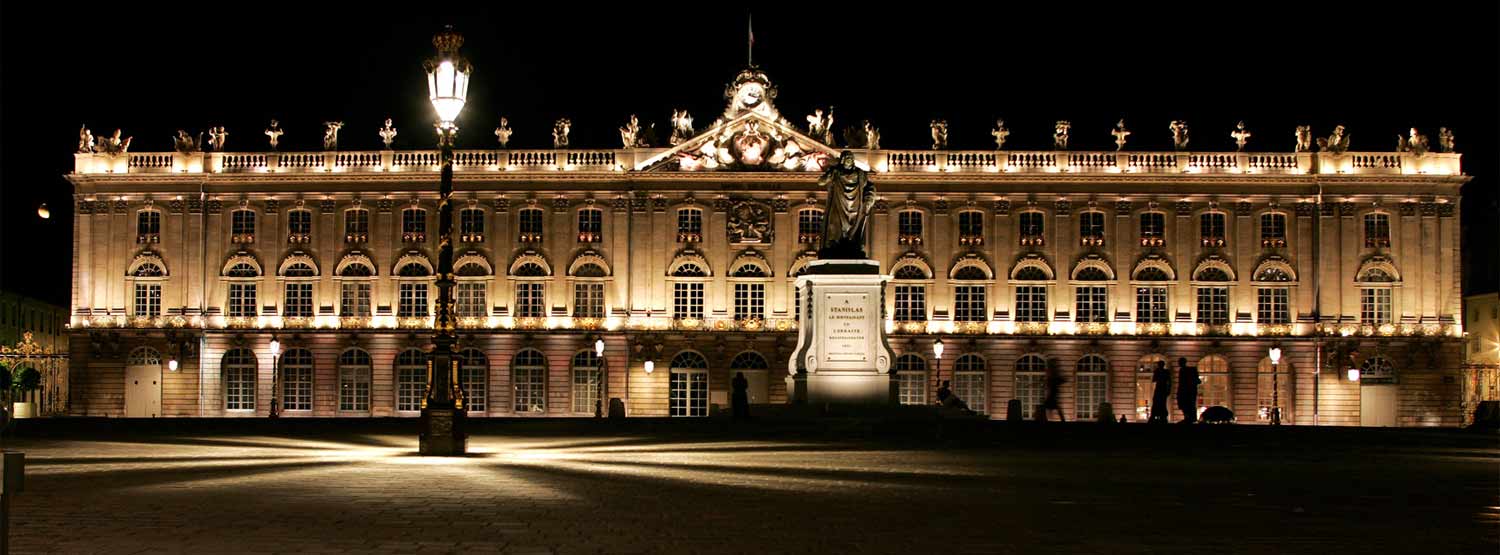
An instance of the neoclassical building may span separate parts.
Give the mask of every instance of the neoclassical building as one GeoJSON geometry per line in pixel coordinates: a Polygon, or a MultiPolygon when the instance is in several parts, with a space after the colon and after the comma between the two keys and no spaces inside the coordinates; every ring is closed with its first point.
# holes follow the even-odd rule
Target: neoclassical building
{"type": "MultiPolygon", "coordinates": [[[[559,122],[556,149],[514,151],[492,141],[456,153],[457,301],[467,407],[474,416],[593,417],[597,399],[620,398],[631,416],[705,416],[728,404],[731,376],[744,371],[755,403],[781,403],[799,315],[795,279],[815,253],[823,229],[818,174],[845,148],[870,172],[881,196],[870,225],[871,251],[891,280],[883,302],[901,403],[931,403],[944,380],[975,409],[1002,419],[1012,398],[1028,416],[1044,394],[1046,365],[1057,364],[1068,377],[1062,401],[1068,419],[1097,419],[1101,410],[1144,421],[1154,361],[1184,358],[1201,369],[1200,406],[1229,406],[1240,422],[1265,422],[1276,405],[1294,424],[1435,426],[1461,423],[1459,374],[1463,356],[1459,261],[1460,155],[1415,144],[1400,152],[1353,152],[1337,133],[1315,149],[1307,132],[1289,152],[1067,151],[1067,127],[1060,122],[1054,151],[1000,149],[976,151],[947,150],[945,129],[934,122],[934,144],[908,150],[881,149],[875,129],[862,127],[837,140],[821,119],[793,126],[774,106],[776,90],[762,71],[740,73],[726,89],[726,112],[702,130],[678,116],[668,145],[651,145],[628,123],[618,149],[579,149],[567,144],[568,123],[559,122]]],[[[189,138],[173,152],[130,152],[114,139],[83,139],[70,180],[76,195],[70,387],[72,415],[266,417],[275,405],[282,416],[369,417],[418,415],[436,296],[437,152],[401,150],[300,152],[203,150],[189,138]]]]}

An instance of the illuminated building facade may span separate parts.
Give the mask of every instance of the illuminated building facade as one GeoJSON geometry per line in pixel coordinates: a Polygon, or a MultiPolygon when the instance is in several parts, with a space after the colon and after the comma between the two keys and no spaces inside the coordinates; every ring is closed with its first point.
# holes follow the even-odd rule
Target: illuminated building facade
{"type": "MultiPolygon", "coordinates": [[[[559,122],[555,149],[460,148],[456,154],[457,295],[466,404],[475,416],[593,416],[597,399],[621,398],[630,416],[701,416],[728,405],[731,377],[744,371],[755,403],[784,403],[786,366],[796,341],[796,275],[814,255],[822,230],[817,175],[841,150],[850,149],[880,189],[870,232],[871,251],[892,279],[883,301],[901,402],[930,403],[944,380],[974,408],[1004,419],[1010,399],[1019,399],[1026,418],[1045,392],[1045,365],[1055,361],[1068,377],[1061,399],[1068,419],[1097,419],[1103,402],[1132,421],[1144,420],[1153,362],[1185,358],[1201,371],[1200,406],[1229,406],[1241,422],[1264,422],[1278,405],[1286,424],[1452,426],[1461,422],[1459,372],[1463,360],[1458,217],[1461,155],[1447,151],[1354,152],[1336,134],[1317,150],[1303,132],[1291,152],[1073,151],[1060,121],[1057,150],[947,150],[945,126],[933,125],[934,145],[912,150],[881,149],[873,127],[836,138],[817,116],[795,127],[774,109],[775,90],[764,73],[748,69],[729,84],[725,113],[704,130],[676,117],[669,146],[646,146],[627,123],[618,149],[578,149],[567,144],[568,123],[559,122]],[[602,362],[591,353],[597,337],[606,343],[602,362]],[[931,347],[940,337],[948,348],[939,360],[931,347]]],[[[69,178],[76,192],[70,412],[77,415],[148,415],[153,394],[161,416],[267,416],[274,400],[282,416],[415,416],[420,408],[434,293],[437,151],[340,151],[334,142],[325,152],[225,152],[179,144],[178,152],[118,152],[118,146],[81,148],[69,178]],[[160,390],[129,390],[126,378],[160,372],[160,390]]]]}

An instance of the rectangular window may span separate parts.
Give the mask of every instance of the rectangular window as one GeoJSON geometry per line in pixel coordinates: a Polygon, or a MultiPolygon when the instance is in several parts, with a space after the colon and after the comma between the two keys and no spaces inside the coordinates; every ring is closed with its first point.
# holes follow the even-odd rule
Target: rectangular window
{"type": "Polygon", "coordinates": [[[573,316],[577,318],[603,318],[605,313],[604,306],[604,284],[600,282],[575,282],[574,287],[574,303],[573,316]]]}
{"type": "Polygon", "coordinates": [[[416,411],[420,410],[426,384],[426,367],[410,366],[397,368],[397,402],[396,411],[416,411]]]}
{"type": "Polygon", "coordinates": [[[482,241],[485,230],[484,210],[470,208],[463,210],[460,214],[460,234],[465,241],[474,242],[482,241]]]}
{"type": "Polygon", "coordinates": [[[1138,287],[1136,298],[1136,321],[1140,323],[1168,323],[1167,288],[1163,287],[1138,287]]]}
{"type": "Polygon", "coordinates": [[[695,282],[691,283],[679,283],[673,283],[673,318],[680,319],[689,318],[702,320],[704,312],[703,306],[704,298],[704,284],[695,282]]]}
{"type": "Polygon", "coordinates": [[[903,322],[927,321],[927,312],[925,302],[926,285],[896,285],[895,290],[895,321],[903,322]]]}
{"type": "Polygon", "coordinates": [[[256,368],[254,364],[235,363],[226,365],[224,369],[225,391],[225,409],[230,410],[255,410],[256,368]]]}
{"type": "Polygon", "coordinates": [[[515,412],[525,413],[529,412],[540,413],[545,411],[545,367],[515,367],[514,372],[514,388],[515,392],[513,407],[515,412]]]}
{"type": "Polygon", "coordinates": [[[520,237],[520,241],[528,243],[541,241],[543,232],[543,211],[539,209],[524,209],[519,212],[518,225],[520,237]]]}
{"type": "Polygon", "coordinates": [[[472,412],[483,412],[487,410],[487,367],[482,364],[469,364],[465,363],[460,366],[460,380],[464,398],[465,410],[472,412]]]}
{"type": "Polygon", "coordinates": [[[954,298],[954,321],[965,322],[981,322],[987,320],[985,290],[985,286],[956,286],[954,298]]]}
{"type": "Polygon", "coordinates": [[[138,218],[138,235],[145,236],[156,235],[160,233],[160,213],[153,210],[147,210],[139,213],[138,218]]]}
{"type": "Polygon", "coordinates": [[[477,318],[485,317],[488,312],[486,304],[486,295],[487,283],[480,281],[475,281],[457,283],[455,289],[456,316],[460,317],[477,318]]]}
{"type": "Polygon", "coordinates": [[[1200,234],[1202,245],[1211,247],[1222,246],[1225,244],[1225,230],[1226,222],[1224,213],[1211,212],[1200,215],[1200,234]]]}
{"type": "Polygon", "coordinates": [[[734,283],[733,287],[734,299],[734,311],[733,316],[735,320],[764,319],[765,287],[764,283],[734,283]]]}
{"type": "Polygon", "coordinates": [[[1196,289],[1197,297],[1197,323],[1215,325],[1229,324],[1228,293],[1228,287],[1201,287],[1196,289]]]}
{"type": "Polygon", "coordinates": [[[429,287],[427,283],[421,282],[401,282],[399,288],[398,317],[411,318],[424,317],[428,316],[428,299],[429,287]]]}
{"type": "Polygon", "coordinates": [[[1041,236],[1044,232],[1044,215],[1042,212],[1030,211],[1021,213],[1019,219],[1019,231],[1022,236],[1041,236]]]}
{"type": "Polygon", "coordinates": [[[579,413],[594,414],[596,405],[600,401],[601,388],[601,372],[596,368],[581,369],[576,367],[572,372],[572,412],[579,413]]]}
{"type": "Polygon", "coordinates": [[[958,213],[960,242],[963,245],[982,245],[984,232],[984,213],[977,211],[966,211],[958,213]]]}
{"type": "Polygon", "coordinates": [[[1379,325],[1392,322],[1392,300],[1391,289],[1385,288],[1361,288],[1361,322],[1379,325]]]}
{"type": "Polygon", "coordinates": [[[1082,323],[1108,323],[1107,300],[1107,288],[1100,286],[1081,286],[1075,288],[1075,321],[1082,323]]]}
{"type": "Polygon", "coordinates": [[[355,209],[344,212],[345,218],[345,224],[346,242],[357,243],[367,242],[368,238],[369,222],[369,212],[362,209],[355,209]]]}
{"type": "Polygon", "coordinates": [[[1390,238],[1389,219],[1388,215],[1376,213],[1377,214],[1367,214],[1364,218],[1364,225],[1365,245],[1367,248],[1390,247],[1390,238]]]}
{"type": "Polygon", "coordinates": [[[516,305],[515,316],[523,318],[540,318],[545,316],[544,284],[540,282],[517,282],[516,287],[516,305]]]}
{"type": "Polygon", "coordinates": [[[137,283],[134,287],[134,316],[151,317],[159,316],[161,312],[161,285],[154,283],[137,283]]]}
{"type": "Polygon", "coordinates": [[[602,210],[586,209],[580,210],[577,214],[578,241],[582,243],[590,243],[602,241],[602,210]]]}
{"type": "Polygon", "coordinates": [[[425,234],[426,226],[426,211],[419,208],[407,208],[402,211],[402,227],[403,233],[410,234],[425,234]]]}
{"type": "Polygon", "coordinates": [[[1047,292],[1045,286],[1016,286],[1016,307],[1015,322],[1049,322],[1047,311],[1047,292]]]}
{"type": "Polygon", "coordinates": [[[676,417],[703,417],[708,415],[708,372],[696,371],[697,372],[671,372],[669,396],[669,415],[676,417]]]}
{"type": "Polygon", "coordinates": [[[312,222],[312,212],[307,210],[293,210],[288,213],[288,229],[290,234],[305,236],[311,234],[312,222]]]}
{"type": "Polygon", "coordinates": [[[1100,405],[1106,400],[1107,373],[1094,372],[1079,372],[1077,376],[1075,417],[1080,421],[1089,421],[1098,419],[1100,405]]]}
{"type": "Polygon", "coordinates": [[[340,366],[339,371],[339,411],[368,411],[370,399],[370,369],[366,366],[340,366]]]}
{"type": "Polygon", "coordinates": [[[1084,212],[1079,215],[1079,228],[1081,243],[1086,246],[1099,245],[1103,244],[1105,229],[1105,214],[1101,212],[1084,212]]]}
{"type": "Polygon", "coordinates": [[[1140,215],[1140,231],[1141,241],[1143,246],[1163,246],[1165,242],[1165,217],[1163,213],[1157,212],[1148,212],[1140,215]]]}
{"type": "Polygon", "coordinates": [[[311,364],[291,364],[283,363],[282,374],[282,409],[292,411],[300,410],[305,411],[312,410],[313,406],[312,392],[313,388],[313,369],[311,364]]]}
{"type": "Polygon", "coordinates": [[[798,231],[799,243],[816,243],[820,240],[824,225],[823,226],[824,215],[821,210],[803,210],[798,213],[798,231]]]}
{"type": "Polygon", "coordinates": [[[677,214],[678,242],[697,242],[701,241],[702,226],[702,211],[698,209],[680,209],[677,214]]]}
{"type": "Polygon", "coordinates": [[[1046,383],[1045,374],[1040,372],[1017,372],[1015,398],[1020,401],[1022,418],[1029,421],[1035,415],[1037,410],[1044,400],[1046,393],[1046,383]]]}
{"type": "Polygon", "coordinates": [[[285,284],[285,296],[282,316],[286,317],[309,318],[313,316],[313,283],[307,282],[294,282],[285,284]]]}
{"type": "Polygon", "coordinates": [[[1262,324],[1285,324],[1290,323],[1289,299],[1289,288],[1258,288],[1257,293],[1257,314],[1258,322],[1262,324]]]}
{"type": "Polygon", "coordinates": [[[922,212],[908,210],[898,213],[898,243],[905,245],[918,245],[922,244],[923,223],[922,212]]]}
{"type": "Polygon", "coordinates": [[[367,317],[371,315],[371,284],[367,282],[343,282],[341,286],[340,315],[347,317],[367,317]]]}
{"type": "Polygon", "coordinates": [[[255,212],[250,210],[236,210],[232,212],[232,234],[239,236],[248,236],[255,234],[255,212]]]}
{"type": "Polygon", "coordinates": [[[897,373],[896,377],[898,384],[898,401],[904,405],[926,405],[926,372],[903,371],[897,373]]]}
{"type": "Polygon", "coordinates": [[[230,317],[253,317],[257,315],[256,283],[230,283],[229,288],[228,305],[228,313],[230,317]]]}
{"type": "Polygon", "coordinates": [[[1284,214],[1276,213],[1268,213],[1262,215],[1260,221],[1261,236],[1263,247],[1283,247],[1286,245],[1285,240],[1286,219],[1284,214]]]}

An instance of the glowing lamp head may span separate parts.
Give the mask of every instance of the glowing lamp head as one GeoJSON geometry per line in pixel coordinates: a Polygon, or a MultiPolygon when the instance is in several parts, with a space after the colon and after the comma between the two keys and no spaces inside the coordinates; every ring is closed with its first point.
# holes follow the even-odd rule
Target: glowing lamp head
{"type": "Polygon", "coordinates": [[[943,342],[940,337],[934,342],[933,347],[933,351],[936,358],[941,359],[945,348],[943,342]]]}
{"type": "Polygon", "coordinates": [[[1348,380],[1352,382],[1356,382],[1360,380],[1360,374],[1361,372],[1359,368],[1349,368],[1347,371],[1347,376],[1348,380]]]}
{"type": "Polygon", "coordinates": [[[605,347],[605,341],[601,338],[594,341],[594,348],[596,355],[602,357],[605,347]]]}
{"type": "Polygon", "coordinates": [[[175,358],[168,360],[168,367],[169,371],[176,372],[179,367],[179,362],[175,358]]]}
{"type": "Polygon", "coordinates": [[[654,370],[655,365],[653,360],[648,360],[644,362],[644,370],[647,375],[651,374],[654,370]]]}
{"type": "Polygon", "coordinates": [[[1273,364],[1279,364],[1282,354],[1282,350],[1278,347],[1272,347],[1269,351],[1269,358],[1273,364]]]}
{"type": "Polygon", "coordinates": [[[437,114],[441,127],[451,128],[466,103],[467,91],[473,67],[457,53],[458,49],[463,43],[463,36],[453,31],[451,26],[434,36],[433,43],[438,51],[438,56],[424,63],[429,87],[429,98],[437,114]]]}
{"type": "Polygon", "coordinates": [[[270,353],[273,357],[279,355],[281,349],[281,345],[278,339],[273,338],[269,343],[269,347],[270,353]]]}
{"type": "Polygon", "coordinates": [[[43,219],[50,219],[50,211],[46,203],[42,203],[39,207],[37,211],[38,216],[43,219]]]}

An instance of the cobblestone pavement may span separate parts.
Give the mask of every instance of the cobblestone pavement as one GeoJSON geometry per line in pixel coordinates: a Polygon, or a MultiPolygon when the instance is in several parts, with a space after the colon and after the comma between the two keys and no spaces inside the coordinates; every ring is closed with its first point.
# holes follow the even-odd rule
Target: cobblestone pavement
{"type": "Polygon", "coordinates": [[[1186,449],[1146,442],[1138,447],[1007,445],[971,446],[662,434],[560,437],[484,435],[471,438],[472,457],[451,460],[416,456],[413,436],[350,433],[335,437],[234,435],[12,440],[7,447],[28,454],[27,490],[14,500],[13,549],[18,553],[317,553],[858,552],[953,553],[1057,551],[1094,553],[1351,552],[1495,553],[1500,543],[1500,460],[1494,435],[1433,446],[1384,444],[1312,450],[1317,441],[1186,449]]]}

